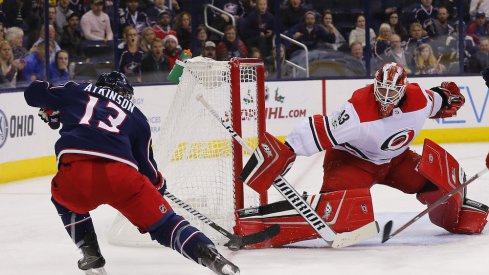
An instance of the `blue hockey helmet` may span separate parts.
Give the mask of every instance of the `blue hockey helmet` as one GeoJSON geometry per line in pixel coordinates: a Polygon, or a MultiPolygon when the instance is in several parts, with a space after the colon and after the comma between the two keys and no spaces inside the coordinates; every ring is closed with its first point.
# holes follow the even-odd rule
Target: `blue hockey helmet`
{"type": "Polygon", "coordinates": [[[109,73],[104,73],[100,75],[95,85],[99,87],[108,87],[119,94],[128,99],[131,99],[134,94],[134,88],[130,84],[127,78],[123,73],[117,71],[113,71],[109,73]]]}

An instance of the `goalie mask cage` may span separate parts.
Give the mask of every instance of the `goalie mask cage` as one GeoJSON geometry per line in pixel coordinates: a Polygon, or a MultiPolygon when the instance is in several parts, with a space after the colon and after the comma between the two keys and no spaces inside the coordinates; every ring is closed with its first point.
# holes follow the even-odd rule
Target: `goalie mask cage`
{"type": "MultiPolygon", "coordinates": [[[[249,156],[242,147],[203,105],[195,97],[200,94],[220,116],[226,124],[231,126],[252,149],[256,148],[265,130],[265,99],[264,66],[262,61],[257,59],[241,59],[235,58],[228,61],[217,61],[200,57],[187,60],[174,98],[159,134],[153,137],[153,146],[154,154],[160,170],[167,181],[168,191],[197,210],[219,225],[231,232],[235,224],[234,210],[266,203],[266,193],[260,196],[248,186],[244,186],[238,177],[249,156]]],[[[139,246],[150,242],[148,234],[142,235],[119,214],[109,233],[109,242],[120,245],[139,246]]],[[[177,214],[184,216],[192,225],[198,228],[214,241],[223,245],[227,239],[167,198],[177,214]]]]}

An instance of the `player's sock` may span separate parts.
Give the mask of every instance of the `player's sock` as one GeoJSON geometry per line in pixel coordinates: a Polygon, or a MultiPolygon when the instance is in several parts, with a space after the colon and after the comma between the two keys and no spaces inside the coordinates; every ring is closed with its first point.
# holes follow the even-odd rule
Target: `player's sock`
{"type": "Polygon", "coordinates": [[[235,275],[240,274],[239,268],[231,262],[222,256],[217,250],[214,245],[205,245],[200,242],[197,246],[197,254],[202,264],[217,274],[224,275],[235,275]]]}
{"type": "Polygon", "coordinates": [[[68,233],[76,245],[79,247],[83,244],[83,240],[86,235],[91,232],[94,232],[94,227],[89,213],[82,214],[78,214],[71,211],[57,202],[53,197],[51,200],[55,206],[60,217],[68,233]]]}
{"type": "Polygon", "coordinates": [[[189,224],[189,222],[182,217],[175,214],[173,211],[164,216],[164,218],[147,230],[150,234],[153,240],[157,241],[164,246],[172,248],[187,258],[191,259],[199,263],[199,255],[197,255],[197,244],[210,245],[215,245],[204,234],[194,227],[189,224]]]}

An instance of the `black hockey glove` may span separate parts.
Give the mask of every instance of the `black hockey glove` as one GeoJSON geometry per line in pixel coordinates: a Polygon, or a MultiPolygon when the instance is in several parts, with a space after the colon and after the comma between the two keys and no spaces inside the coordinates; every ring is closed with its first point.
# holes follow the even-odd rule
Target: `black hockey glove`
{"type": "Polygon", "coordinates": [[[60,126],[60,119],[59,121],[60,112],[49,109],[43,109],[41,108],[38,113],[39,117],[50,126],[50,128],[54,130],[59,128],[60,126]]]}
{"type": "Polygon", "coordinates": [[[154,184],[155,188],[163,195],[166,190],[167,186],[166,185],[166,180],[158,170],[158,183],[156,184],[154,184]]]}

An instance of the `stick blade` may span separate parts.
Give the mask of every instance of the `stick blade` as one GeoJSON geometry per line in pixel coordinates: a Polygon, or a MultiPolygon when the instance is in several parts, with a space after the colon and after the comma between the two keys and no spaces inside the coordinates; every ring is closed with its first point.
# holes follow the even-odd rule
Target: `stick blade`
{"type": "Polygon", "coordinates": [[[280,233],[280,226],[277,224],[273,224],[273,225],[261,231],[247,235],[241,236],[237,236],[230,239],[228,243],[225,244],[229,249],[235,251],[241,249],[243,246],[262,242],[272,238],[280,233]]]}
{"type": "Polygon", "coordinates": [[[393,221],[391,220],[384,225],[382,240],[382,243],[384,243],[390,239],[391,238],[391,234],[390,236],[393,226],[393,221]]]}
{"type": "Polygon", "coordinates": [[[372,222],[361,227],[355,230],[349,232],[337,233],[331,245],[332,248],[341,248],[354,245],[360,242],[376,236],[380,231],[379,225],[378,225],[377,221],[372,221],[372,222]]]}

